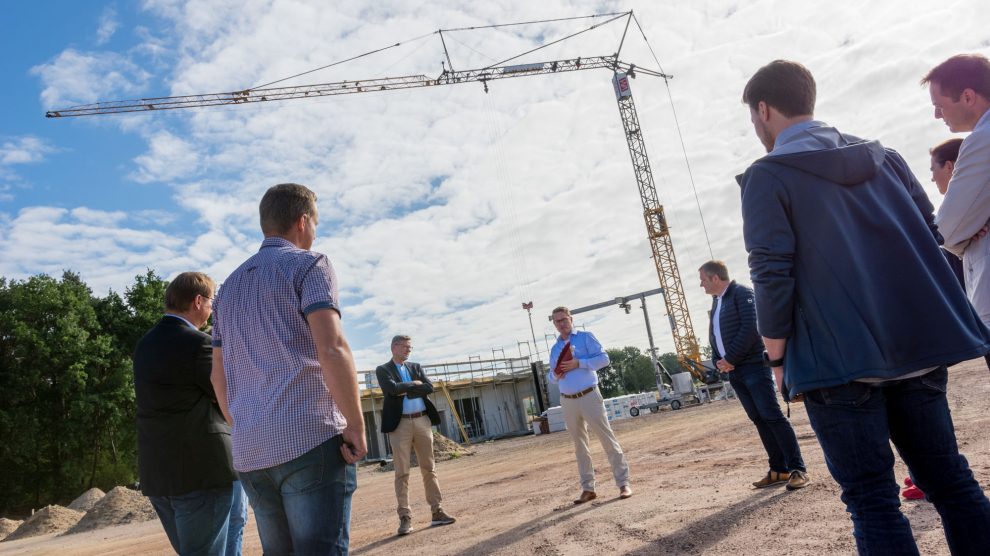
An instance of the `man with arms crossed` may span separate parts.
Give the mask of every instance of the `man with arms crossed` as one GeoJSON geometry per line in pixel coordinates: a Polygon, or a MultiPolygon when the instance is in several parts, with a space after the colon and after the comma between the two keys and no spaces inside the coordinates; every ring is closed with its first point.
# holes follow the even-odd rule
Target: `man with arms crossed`
{"type": "Polygon", "coordinates": [[[803,488],[810,483],[793,428],[780,409],[770,369],[764,359],[764,346],[757,329],[755,298],[752,290],[729,279],[728,271],[723,261],[705,262],[699,269],[701,285],[707,294],[713,296],[713,305],[710,315],[709,340],[718,371],[729,374],[730,383],[746,413],[755,426],[768,457],[769,469],[765,477],[752,484],[757,489],[785,483],[788,491],[803,488]]]}
{"type": "Polygon", "coordinates": [[[990,349],[990,335],[955,281],[940,251],[931,203],[899,154],[877,143],[843,134],[813,117],[817,87],[810,72],[799,63],[777,60],[758,70],[742,93],[756,134],[769,154],[755,161],[740,178],[745,240],[756,298],[758,325],[784,399],[803,394],[809,419],[852,519],[854,539],[861,554],[919,554],[909,522],[901,512],[891,441],[940,515],[952,554],[990,554],[990,504],[958,449],[946,397],[947,365],[982,355],[990,349]]]}
{"type": "Polygon", "coordinates": [[[594,432],[608,456],[614,479],[623,500],[633,495],[629,482],[629,468],[625,457],[608,421],[598,383],[596,371],[608,365],[610,359],[592,333],[574,330],[572,318],[568,307],[556,307],[552,313],[552,320],[560,335],[551,350],[549,380],[558,384],[561,396],[561,404],[567,428],[575,445],[575,452],[581,481],[582,493],[573,503],[578,504],[589,502],[597,497],[594,469],[589,447],[588,427],[594,432]]]}
{"type": "Polygon", "coordinates": [[[922,80],[921,84],[928,84],[935,118],[942,119],[952,132],[973,132],[961,142],[944,198],[935,221],[944,239],[944,248],[962,257],[966,292],[984,324],[990,326],[990,241],[984,229],[990,219],[990,61],[984,55],[955,55],[931,70],[922,80]]]}
{"type": "Polygon", "coordinates": [[[280,184],[268,189],[260,204],[261,227],[265,238],[258,253],[248,259],[227,278],[216,298],[212,380],[225,416],[232,426],[233,459],[255,514],[265,554],[347,554],[351,500],[356,484],[355,463],[367,453],[354,361],[341,326],[337,278],[326,256],[310,250],[315,238],[317,221],[316,194],[298,184],[280,184]]]}
{"type": "Polygon", "coordinates": [[[218,406],[211,381],[211,337],[199,329],[209,320],[215,284],[211,278],[200,272],[183,272],[168,284],[165,294],[165,315],[137,344],[133,358],[137,410],[139,479],[142,491],[151,501],[173,548],[179,554],[224,555],[229,536],[239,538],[242,530],[231,531],[228,524],[233,496],[243,496],[242,488],[234,487],[236,479],[231,463],[230,430],[218,406]]]}
{"type": "Polygon", "coordinates": [[[397,535],[406,535],[413,531],[411,512],[408,497],[408,483],[411,461],[411,450],[415,450],[423,481],[427,499],[432,511],[432,526],[448,525],[457,521],[442,510],[442,495],[437,477],[433,448],[433,435],[432,426],[440,424],[439,414],[427,396],[433,392],[433,386],[419,364],[407,361],[412,349],[411,337],[397,334],[391,341],[392,360],[376,368],[376,376],[384,396],[381,431],[388,435],[392,451],[395,476],[395,488],[400,524],[397,535]]]}

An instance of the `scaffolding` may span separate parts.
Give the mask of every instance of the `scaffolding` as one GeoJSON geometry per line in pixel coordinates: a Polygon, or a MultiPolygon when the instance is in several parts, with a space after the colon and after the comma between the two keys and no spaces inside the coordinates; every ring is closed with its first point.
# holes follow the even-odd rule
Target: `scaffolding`
{"type": "MultiPolygon", "coordinates": [[[[530,416],[535,410],[538,391],[534,383],[530,357],[496,357],[504,350],[496,349],[491,359],[484,360],[477,356],[461,361],[422,365],[423,371],[437,388],[441,381],[449,392],[455,407],[451,409],[444,396],[430,396],[441,417],[439,433],[461,443],[467,441],[476,442],[523,434],[530,431],[530,416]],[[452,409],[460,416],[467,438],[463,437],[453,418],[452,409]]],[[[374,371],[366,371],[364,377],[361,398],[365,417],[369,452],[368,459],[385,459],[390,453],[386,435],[380,433],[379,419],[384,398],[374,371]]]]}

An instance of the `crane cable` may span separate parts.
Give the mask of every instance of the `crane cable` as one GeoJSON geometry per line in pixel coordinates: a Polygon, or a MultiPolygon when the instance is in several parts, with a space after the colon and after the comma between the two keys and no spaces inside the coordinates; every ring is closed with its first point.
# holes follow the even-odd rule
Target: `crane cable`
{"type": "MultiPolygon", "coordinates": [[[[669,84],[669,77],[663,76],[676,128],[680,142],[689,178],[694,194],[707,245],[712,259],[715,258],[713,252],[699,197],[688,156],[686,151],[686,147],[674,104],[669,84]]],[[[648,40],[644,31],[640,23],[636,17],[632,15],[643,38],[661,73],[665,73],[660,62],[648,40]]]]}

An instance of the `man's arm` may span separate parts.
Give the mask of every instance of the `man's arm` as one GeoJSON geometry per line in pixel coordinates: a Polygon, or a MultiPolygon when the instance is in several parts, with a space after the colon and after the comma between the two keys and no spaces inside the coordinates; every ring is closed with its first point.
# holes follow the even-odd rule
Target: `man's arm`
{"type": "Polygon", "coordinates": [[[212,382],[212,340],[208,336],[204,337],[197,335],[200,342],[195,351],[193,365],[193,381],[198,387],[212,399],[217,399],[215,392],[215,388],[212,382]]]}
{"type": "Polygon", "coordinates": [[[990,130],[984,129],[970,135],[963,141],[946,194],[940,207],[935,221],[944,240],[944,247],[957,255],[961,255],[972,238],[977,235],[990,218],[990,148],[990,130]]]}
{"type": "MultiPolygon", "coordinates": [[[[729,371],[743,359],[745,354],[749,353],[759,337],[756,324],[755,294],[743,289],[737,286],[733,300],[734,308],[738,314],[740,324],[733,337],[724,342],[726,353],[722,359],[729,364],[729,371]]],[[[723,341],[727,339],[723,336],[723,341]]]]}
{"type": "Polygon", "coordinates": [[[210,374],[210,378],[217,401],[224,417],[228,424],[233,425],[233,420],[229,410],[227,395],[227,385],[225,376],[222,352],[222,348],[213,349],[212,356],[212,369],[210,374]]]}
{"type": "Polygon", "coordinates": [[[416,373],[420,379],[412,381],[415,383],[412,391],[419,395],[418,397],[426,396],[434,392],[434,387],[424,371],[423,371],[421,365],[415,363],[416,373]]]}
{"type": "Polygon", "coordinates": [[[316,348],[324,381],[336,405],[347,421],[347,425],[342,434],[344,443],[341,448],[342,455],[347,463],[355,463],[367,454],[363,416],[361,409],[357,373],[350,348],[344,336],[338,312],[332,309],[319,309],[311,312],[306,316],[316,348]]]}
{"type": "Polygon", "coordinates": [[[384,395],[388,396],[397,397],[407,396],[409,394],[427,394],[432,393],[433,389],[431,384],[428,388],[423,388],[423,382],[419,380],[414,380],[402,382],[395,381],[385,365],[376,368],[376,377],[384,395]]]}
{"type": "Polygon", "coordinates": [[[594,372],[609,365],[610,361],[608,354],[605,352],[600,343],[592,333],[588,332],[586,338],[586,349],[588,353],[588,357],[581,359],[576,358],[573,360],[579,362],[578,367],[588,369],[594,372]]]}

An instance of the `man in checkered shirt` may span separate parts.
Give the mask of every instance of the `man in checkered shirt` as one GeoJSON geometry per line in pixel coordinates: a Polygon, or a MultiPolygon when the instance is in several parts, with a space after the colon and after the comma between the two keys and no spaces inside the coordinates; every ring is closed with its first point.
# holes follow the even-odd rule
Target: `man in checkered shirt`
{"type": "Polygon", "coordinates": [[[356,484],[355,463],[367,453],[354,359],[341,327],[337,280],[327,256],[310,250],[315,238],[317,221],[316,194],[299,184],[280,184],[268,189],[260,204],[261,227],[265,238],[258,253],[247,260],[227,278],[214,301],[213,358],[212,380],[222,412],[232,427],[233,461],[255,514],[263,550],[267,554],[347,554],[351,500],[356,484]]]}

